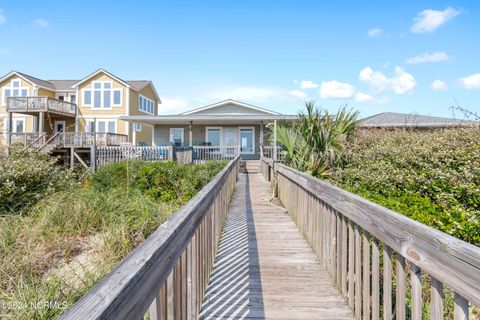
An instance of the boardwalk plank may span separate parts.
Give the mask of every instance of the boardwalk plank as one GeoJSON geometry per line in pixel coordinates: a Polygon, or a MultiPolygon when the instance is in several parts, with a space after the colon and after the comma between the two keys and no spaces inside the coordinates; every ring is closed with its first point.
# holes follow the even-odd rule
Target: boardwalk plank
{"type": "Polygon", "coordinates": [[[338,290],[331,281],[328,272],[323,268],[312,250],[304,239],[289,216],[279,203],[269,204],[268,200],[272,194],[270,184],[259,174],[240,174],[236,190],[233,196],[226,222],[215,259],[214,266],[201,309],[200,319],[353,319],[352,313],[338,290]]]}

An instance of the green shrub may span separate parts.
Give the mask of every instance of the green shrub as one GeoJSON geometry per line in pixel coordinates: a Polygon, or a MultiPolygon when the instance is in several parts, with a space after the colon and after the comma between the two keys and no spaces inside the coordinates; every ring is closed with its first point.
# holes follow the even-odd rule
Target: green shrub
{"type": "Polygon", "coordinates": [[[373,201],[458,238],[476,245],[480,245],[480,145],[478,138],[480,134],[480,127],[425,131],[407,131],[403,130],[389,131],[365,131],[358,134],[350,145],[346,166],[335,171],[333,181],[348,190],[361,195],[373,201]]]}
{"type": "Polygon", "coordinates": [[[24,213],[42,198],[55,192],[69,187],[74,183],[73,174],[62,166],[56,164],[56,159],[49,156],[33,150],[24,152],[19,149],[12,149],[10,155],[4,155],[0,156],[0,215],[12,213],[24,213]]]}

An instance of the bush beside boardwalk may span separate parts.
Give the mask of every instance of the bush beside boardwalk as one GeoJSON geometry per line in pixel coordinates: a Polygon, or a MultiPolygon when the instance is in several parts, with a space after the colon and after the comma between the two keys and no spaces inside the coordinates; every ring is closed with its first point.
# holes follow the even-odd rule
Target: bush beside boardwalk
{"type": "MultiPolygon", "coordinates": [[[[69,171],[63,171],[63,179],[58,179],[51,188],[45,188],[40,191],[33,184],[31,189],[25,188],[25,192],[35,194],[35,201],[26,202],[21,211],[10,210],[0,218],[0,301],[21,302],[33,301],[38,302],[46,301],[59,303],[61,307],[68,307],[90,289],[124,257],[147,237],[174,212],[186,202],[223,168],[226,162],[210,162],[204,165],[181,165],[171,162],[159,163],[132,162],[115,164],[104,167],[80,184],[69,171]],[[56,188],[55,183],[63,187],[56,188]]],[[[62,313],[62,308],[41,308],[37,310],[30,308],[22,308],[18,310],[0,309],[0,317],[50,319],[62,313]]],[[[54,162],[42,163],[50,170],[63,170],[55,167],[54,162]]],[[[22,175],[21,168],[17,168],[17,174],[22,175]]]]}
{"type": "Polygon", "coordinates": [[[336,169],[331,179],[342,188],[358,194],[372,201],[467,242],[480,246],[480,141],[480,127],[417,131],[401,130],[370,130],[357,132],[354,141],[347,145],[346,163],[343,167],[336,169]]]}

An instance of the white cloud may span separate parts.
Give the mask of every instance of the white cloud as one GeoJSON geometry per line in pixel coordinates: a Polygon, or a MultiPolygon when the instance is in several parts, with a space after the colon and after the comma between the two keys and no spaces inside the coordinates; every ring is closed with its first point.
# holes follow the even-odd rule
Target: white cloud
{"type": "Polygon", "coordinates": [[[383,34],[383,30],[379,28],[375,28],[368,30],[367,35],[372,38],[374,37],[378,37],[382,35],[383,34]]]}
{"type": "Polygon", "coordinates": [[[292,90],[288,92],[291,96],[304,100],[306,100],[308,97],[308,95],[304,92],[300,90],[292,90]]]}
{"type": "Polygon", "coordinates": [[[372,96],[368,94],[360,92],[358,92],[355,96],[355,100],[360,103],[368,102],[372,102],[374,100],[372,96]]]}
{"type": "Polygon", "coordinates": [[[447,85],[444,81],[438,80],[436,80],[431,83],[431,88],[434,90],[445,90],[447,89],[447,85]]]}
{"type": "Polygon", "coordinates": [[[434,31],[449,20],[455,17],[461,13],[457,10],[449,7],[444,10],[440,11],[429,9],[421,11],[417,15],[414,19],[414,23],[411,27],[411,31],[414,33],[430,33],[434,31]]]}
{"type": "Polygon", "coordinates": [[[476,73],[466,77],[459,79],[461,85],[467,89],[470,90],[480,89],[480,73],[476,73]]]}
{"type": "Polygon", "coordinates": [[[308,80],[302,80],[300,85],[301,89],[314,89],[319,87],[320,86],[312,81],[308,80]]]}
{"type": "Polygon", "coordinates": [[[448,55],[444,52],[440,52],[428,53],[429,52],[413,57],[410,58],[406,60],[406,63],[411,64],[416,64],[428,62],[439,62],[446,61],[449,59],[448,55]]]}
{"type": "Polygon", "coordinates": [[[346,99],[350,98],[354,95],[355,91],[355,87],[353,85],[346,83],[342,83],[335,80],[330,81],[326,81],[321,83],[320,88],[320,98],[346,99]]]}
{"type": "Polygon", "coordinates": [[[34,22],[40,27],[45,28],[49,26],[49,22],[47,20],[41,19],[36,19],[34,22]]]}
{"type": "Polygon", "coordinates": [[[416,85],[416,82],[413,76],[405,71],[399,67],[394,68],[394,76],[390,78],[386,76],[380,71],[374,71],[371,67],[366,67],[359,73],[359,78],[362,82],[367,83],[374,92],[379,93],[387,89],[391,90],[400,95],[412,92],[416,85]]]}
{"type": "Polygon", "coordinates": [[[0,10],[0,25],[6,23],[6,18],[4,12],[4,11],[1,7],[0,10]]]}

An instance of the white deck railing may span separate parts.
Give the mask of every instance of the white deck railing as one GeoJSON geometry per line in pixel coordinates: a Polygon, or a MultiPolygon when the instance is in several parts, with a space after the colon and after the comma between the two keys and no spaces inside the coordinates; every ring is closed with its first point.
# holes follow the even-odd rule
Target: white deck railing
{"type": "Polygon", "coordinates": [[[75,117],[77,105],[66,101],[44,96],[33,96],[31,97],[8,97],[6,105],[7,105],[7,112],[42,112],[51,111],[62,114],[73,116],[75,117]]]}

